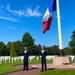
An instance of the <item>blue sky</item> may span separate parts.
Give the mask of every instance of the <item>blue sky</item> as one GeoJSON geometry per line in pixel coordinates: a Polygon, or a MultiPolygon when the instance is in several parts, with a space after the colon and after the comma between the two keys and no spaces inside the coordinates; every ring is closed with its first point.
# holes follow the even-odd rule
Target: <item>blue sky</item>
{"type": "MultiPolygon", "coordinates": [[[[47,46],[51,46],[57,44],[55,45],[59,45],[58,34],[58,30],[57,17],[57,13],[55,12],[54,11],[53,18],[50,29],[51,30],[47,31],[44,35],[42,32],[43,25],[42,24],[42,19],[45,12],[47,8],[51,1],[52,0],[0,0],[0,41],[2,41],[6,44],[7,44],[9,40],[10,42],[19,40],[21,41],[23,36],[25,32],[29,32],[31,35],[35,40],[35,44],[39,44],[47,46]]],[[[72,31],[75,30],[75,9],[74,11],[75,4],[75,0],[60,0],[60,12],[61,22],[62,36],[63,48],[68,46],[68,43],[71,39],[72,31]]]]}

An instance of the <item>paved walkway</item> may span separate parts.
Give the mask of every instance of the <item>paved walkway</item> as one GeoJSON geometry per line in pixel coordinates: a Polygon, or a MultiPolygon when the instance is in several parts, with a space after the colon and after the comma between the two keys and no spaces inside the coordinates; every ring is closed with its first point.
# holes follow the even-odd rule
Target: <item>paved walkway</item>
{"type": "MultiPolygon", "coordinates": [[[[11,73],[5,75],[38,75],[36,74],[40,73],[41,69],[41,65],[40,64],[37,64],[33,65],[29,65],[29,71],[23,71],[23,70],[11,73]]],[[[65,70],[63,69],[68,70],[75,70],[75,64],[67,65],[62,65],[56,66],[52,64],[47,64],[48,71],[49,70],[65,70]]],[[[23,69],[23,65],[20,65],[15,67],[19,68],[23,69]]]]}
{"type": "MultiPolygon", "coordinates": [[[[29,70],[27,71],[22,71],[24,70],[13,72],[14,73],[5,74],[8,75],[35,75],[39,73],[40,73],[41,69],[37,67],[33,67],[29,65],[29,70]]],[[[23,69],[23,65],[20,65],[15,67],[19,68],[23,69]]]]}

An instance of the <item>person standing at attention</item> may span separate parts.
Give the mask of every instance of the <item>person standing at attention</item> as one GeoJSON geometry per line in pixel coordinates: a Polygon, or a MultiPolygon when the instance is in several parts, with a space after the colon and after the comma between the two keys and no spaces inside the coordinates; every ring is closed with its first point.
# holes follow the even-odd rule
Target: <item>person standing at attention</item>
{"type": "Polygon", "coordinates": [[[40,53],[41,57],[41,60],[42,70],[40,71],[44,71],[45,70],[46,72],[47,68],[46,63],[46,58],[47,54],[46,51],[45,51],[43,46],[42,45],[42,49],[40,53]]]}
{"type": "Polygon", "coordinates": [[[28,61],[29,53],[26,46],[25,48],[24,46],[24,51],[25,49],[24,54],[24,61],[23,70],[27,70],[28,72],[28,61]]]}

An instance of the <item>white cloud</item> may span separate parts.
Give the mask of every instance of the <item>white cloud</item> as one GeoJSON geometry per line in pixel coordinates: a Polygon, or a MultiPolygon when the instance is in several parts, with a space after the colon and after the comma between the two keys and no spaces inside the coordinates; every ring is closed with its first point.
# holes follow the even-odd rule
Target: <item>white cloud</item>
{"type": "Polygon", "coordinates": [[[8,3],[6,9],[7,10],[13,14],[16,15],[22,16],[23,15],[23,11],[21,10],[14,10],[10,9],[10,5],[8,3]]]}
{"type": "Polygon", "coordinates": [[[5,13],[3,9],[5,8],[2,6],[0,6],[1,7],[0,12],[0,19],[9,20],[10,21],[17,22],[18,20],[12,17],[8,14],[6,12],[5,13]]]}
{"type": "Polygon", "coordinates": [[[11,17],[8,17],[0,16],[0,19],[9,20],[10,21],[17,22],[17,20],[11,17]]]}
{"type": "Polygon", "coordinates": [[[38,8],[39,9],[39,6],[36,7],[34,10],[28,7],[25,10],[13,10],[11,9],[9,4],[8,3],[6,8],[4,6],[0,6],[0,19],[9,20],[10,21],[16,22],[20,20],[17,20],[18,19],[12,18],[15,17],[16,15],[20,17],[20,16],[23,16],[23,17],[38,17],[41,16],[43,14],[39,12],[38,8]],[[7,12],[9,12],[7,13],[7,12]],[[13,15],[11,16],[11,15],[13,15]],[[14,16],[12,17],[12,16],[14,16]]]}
{"type": "Polygon", "coordinates": [[[13,26],[8,26],[8,28],[13,29],[17,29],[13,27],[11,27],[13,26]]]}
{"type": "Polygon", "coordinates": [[[41,16],[43,14],[41,13],[40,13],[38,9],[40,7],[38,6],[33,10],[27,7],[26,11],[24,15],[27,16],[41,16]]]}
{"type": "Polygon", "coordinates": [[[7,10],[13,14],[14,15],[23,16],[27,17],[32,16],[38,17],[42,15],[42,13],[40,13],[38,9],[39,9],[39,6],[37,6],[34,10],[30,8],[27,7],[26,10],[13,10],[11,9],[9,4],[7,4],[7,6],[6,10],[7,10]]]}

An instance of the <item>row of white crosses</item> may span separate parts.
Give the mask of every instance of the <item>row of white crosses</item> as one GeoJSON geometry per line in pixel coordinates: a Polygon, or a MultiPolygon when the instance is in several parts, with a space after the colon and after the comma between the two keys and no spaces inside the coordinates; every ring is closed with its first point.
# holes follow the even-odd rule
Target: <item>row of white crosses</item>
{"type": "Polygon", "coordinates": [[[11,60],[13,64],[14,60],[16,62],[18,60],[22,60],[23,62],[23,56],[13,57],[12,58],[9,56],[0,56],[0,63],[5,62],[5,64],[8,60],[10,62],[11,60]]]}
{"type": "MultiPolygon", "coordinates": [[[[10,62],[11,60],[12,63],[20,60],[23,62],[24,56],[19,56],[10,58],[12,57],[8,56],[0,56],[0,64],[3,62],[7,63],[5,62],[9,61],[10,62]]],[[[30,63],[36,56],[29,56],[30,63]]]]}
{"type": "Polygon", "coordinates": [[[12,63],[20,60],[23,62],[24,56],[19,56],[11,58],[12,63]]]}
{"type": "Polygon", "coordinates": [[[54,55],[52,56],[48,56],[50,55],[46,56],[46,59],[49,60],[53,59],[55,56],[54,55]]]}
{"type": "MultiPolygon", "coordinates": [[[[12,58],[9,56],[0,56],[0,64],[3,62],[7,63],[5,62],[9,61],[10,62],[11,60],[12,63],[20,60],[23,62],[24,56],[19,56],[12,58]]],[[[36,58],[38,62],[39,56],[29,56],[30,63],[34,58],[36,58]]],[[[56,57],[54,56],[48,56],[50,55],[46,56],[46,59],[50,60],[54,58],[52,57],[56,57]]],[[[68,56],[71,57],[72,61],[73,61],[73,60],[75,57],[75,56],[68,56]]],[[[40,57],[41,57],[41,56],[40,55],[40,57]]]]}
{"type": "Polygon", "coordinates": [[[10,60],[10,57],[8,56],[0,56],[0,63],[5,62],[5,63],[10,60]]]}
{"type": "Polygon", "coordinates": [[[29,56],[30,63],[36,56],[29,56]]]}
{"type": "Polygon", "coordinates": [[[0,57],[0,65],[2,63],[2,59],[0,57]]]}

